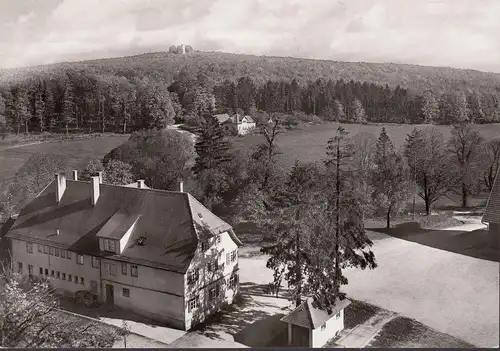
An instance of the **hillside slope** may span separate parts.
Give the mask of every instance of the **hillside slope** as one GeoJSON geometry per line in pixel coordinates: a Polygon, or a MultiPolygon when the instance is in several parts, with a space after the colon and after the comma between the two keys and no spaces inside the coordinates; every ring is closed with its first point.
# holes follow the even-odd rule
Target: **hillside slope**
{"type": "Polygon", "coordinates": [[[190,69],[199,69],[216,82],[226,79],[234,79],[244,75],[250,75],[258,82],[262,83],[270,79],[289,79],[296,78],[301,82],[320,78],[337,80],[341,79],[367,82],[379,84],[388,84],[392,87],[397,85],[418,92],[430,89],[436,91],[448,91],[456,89],[490,92],[500,91],[500,74],[450,68],[386,63],[340,62],[336,61],[305,59],[286,57],[272,57],[211,52],[194,52],[183,56],[164,52],[159,52],[133,56],[38,66],[0,71],[0,81],[14,79],[42,71],[58,71],[65,68],[90,70],[100,73],[109,73],[128,77],[140,71],[141,75],[160,77],[167,81],[172,81],[177,73],[185,66],[190,69]]]}

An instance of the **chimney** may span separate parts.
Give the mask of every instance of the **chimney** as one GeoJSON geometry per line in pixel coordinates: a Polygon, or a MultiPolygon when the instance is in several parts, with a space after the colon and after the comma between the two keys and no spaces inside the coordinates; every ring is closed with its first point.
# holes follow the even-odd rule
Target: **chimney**
{"type": "Polygon", "coordinates": [[[179,192],[184,192],[183,183],[183,181],[179,181],[178,183],[179,187],[179,192]]]}
{"type": "Polygon", "coordinates": [[[91,190],[91,202],[93,206],[95,206],[100,195],[100,187],[99,176],[94,176],[92,177],[91,178],[91,183],[92,187],[91,190]]]}
{"type": "Polygon", "coordinates": [[[99,184],[102,184],[103,182],[103,171],[99,171],[98,174],[99,184]]]}
{"type": "Polygon", "coordinates": [[[146,181],[142,180],[137,180],[137,187],[142,189],[145,188],[145,184],[144,182],[146,181]]]}
{"type": "Polygon", "coordinates": [[[60,235],[60,231],[58,228],[56,231],[56,235],[60,235]]]}
{"type": "Polygon", "coordinates": [[[73,170],[72,172],[73,176],[73,180],[76,181],[78,180],[78,172],[77,170],[73,170]]]}
{"type": "Polygon", "coordinates": [[[181,44],[181,50],[183,55],[186,54],[185,45],[183,44],[181,44]]]}
{"type": "Polygon", "coordinates": [[[56,187],[56,201],[58,204],[61,200],[63,195],[66,188],[66,178],[64,174],[57,174],[55,175],[56,187]]]}

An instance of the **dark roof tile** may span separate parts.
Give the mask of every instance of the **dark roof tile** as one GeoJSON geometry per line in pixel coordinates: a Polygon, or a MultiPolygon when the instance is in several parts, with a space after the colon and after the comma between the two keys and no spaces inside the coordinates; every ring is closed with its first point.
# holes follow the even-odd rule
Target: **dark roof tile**
{"type": "Polygon", "coordinates": [[[67,180],[66,189],[59,204],[55,203],[55,182],[51,183],[40,195],[23,208],[8,234],[12,238],[16,237],[91,255],[100,256],[104,255],[99,250],[97,236],[101,236],[118,239],[136,222],[128,243],[121,255],[109,254],[108,257],[139,264],[153,266],[183,273],[187,270],[196,250],[198,241],[198,232],[194,227],[203,224],[195,213],[201,213],[205,224],[212,235],[225,231],[229,231],[234,240],[240,244],[233,232],[231,226],[213,214],[193,197],[187,193],[125,187],[100,184],[100,197],[94,207],[90,200],[91,186],[90,182],[67,180]],[[147,241],[142,245],[137,244],[138,237],[146,237],[147,241]]]}
{"type": "Polygon", "coordinates": [[[495,181],[487,203],[486,209],[483,217],[483,221],[487,223],[500,223],[500,168],[497,173],[495,181]]]}

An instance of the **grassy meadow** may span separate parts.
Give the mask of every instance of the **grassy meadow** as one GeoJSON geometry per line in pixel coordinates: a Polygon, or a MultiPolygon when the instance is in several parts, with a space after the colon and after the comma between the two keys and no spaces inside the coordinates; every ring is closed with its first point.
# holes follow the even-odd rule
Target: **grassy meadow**
{"type": "Polygon", "coordinates": [[[43,142],[34,142],[23,145],[8,146],[0,149],[0,183],[8,181],[12,179],[20,167],[34,154],[38,153],[62,155],[66,158],[67,166],[70,168],[82,169],[89,158],[101,158],[112,149],[120,145],[128,139],[129,135],[105,135],[107,136],[80,139],[65,141],[43,142]]]}
{"type": "MultiPolygon", "coordinates": [[[[288,131],[278,136],[276,140],[282,154],[279,157],[281,165],[286,168],[290,168],[296,160],[303,162],[321,162],[325,157],[326,147],[328,139],[334,136],[339,123],[323,123],[325,124],[307,125],[303,125],[296,129],[288,131]]],[[[369,124],[365,125],[353,124],[341,124],[352,136],[360,132],[371,133],[377,138],[384,126],[396,149],[400,150],[405,142],[406,134],[410,132],[415,127],[421,129],[433,127],[437,127],[446,139],[451,136],[451,126],[445,126],[386,124],[369,124]]],[[[500,124],[488,124],[486,125],[475,125],[474,128],[479,131],[485,140],[490,140],[496,137],[500,137],[500,124]]],[[[260,143],[264,138],[260,135],[248,135],[246,136],[234,138],[233,144],[237,147],[242,148],[247,148],[260,143]]]]}

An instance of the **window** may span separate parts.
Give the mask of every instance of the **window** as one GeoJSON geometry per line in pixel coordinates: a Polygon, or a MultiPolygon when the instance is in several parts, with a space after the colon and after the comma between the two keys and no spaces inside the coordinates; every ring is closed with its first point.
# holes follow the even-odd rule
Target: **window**
{"type": "Polygon", "coordinates": [[[109,251],[114,252],[115,252],[115,242],[113,240],[109,240],[109,251]]]}
{"type": "Polygon", "coordinates": [[[219,244],[221,243],[221,235],[217,235],[216,243],[219,244]]]}
{"type": "Polygon", "coordinates": [[[43,246],[39,244],[37,245],[38,247],[38,251],[39,253],[43,253],[43,246]]]}
{"type": "Polygon", "coordinates": [[[104,249],[105,251],[109,251],[110,250],[109,247],[109,243],[108,239],[103,239],[103,243],[104,249]]]}
{"type": "Polygon", "coordinates": [[[214,260],[208,263],[208,270],[209,272],[213,272],[217,271],[218,267],[218,263],[217,260],[214,260]]]}
{"type": "Polygon", "coordinates": [[[49,276],[47,275],[49,274],[48,269],[45,269],[45,276],[49,276]]]}
{"type": "Polygon", "coordinates": [[[66,257],[67,259],[71,259],[71,252],[70,251],[66,251],[66,257]]]}
{"type": "Polygon", "coordinates": [[[56,278],[59,279],[60,279],[60,273],[58,270],[56,273],[56,278]]]}
{"type": "Polygon", "coordinates": [[[22,273],[23,269],[23,265],[22,262],[18,262],[18,273],[22,273]]]}
{"type": "Polygon", "coordinates": [[[226,256],[226,264],[229,265],[231,261],[230,260],[230,253],[227,253],[226,256]]]}
{"type": "Polygon", "coordinates": [[[110,273],[110,264],[106,262],[104,264],[104,273],[105,275],[109,275],[110,273]]]}
{"type": "Polygon", "coordinates": [[[191,298],[188,302],[188,312],[190,312],[196,308],[198,307],[198,297],[193,297],[195,298],[191,298]]]}
{"type": "Polygon", "coordinates": [[[237,286],[237,275],[232,275],[229,280],[229,288],[233,288],[237,286]]]}
{"type": "Polygon", "coordinates": [[[198,281],[199,279],[199,269],[197,268],[189,272],[188,277],[188,284],[192,284],[198,281]]]}
{"type": "Polygon", "coordinates": [[[44,245],[43,246],[43,252],[44,254],[48,254],[48,247],[44,245]]]}
{"type": "Polygon", "coordinates": [[[64,250],[60,249],[60,256],[61,258],[65,258],[66,256],[66,250],[64,250]]]}
{"type": "Polygon", "coordinates": [[[94,257],[92,257],[92,267],[95,268],[99,268],[100,266],[100,260],[98,258],[94,257]]]}
{"type": "Polygon", "coordinates": [[[84,277],[80,277],[80,284],[83,285],[84,285],[84,277]]]}
{"type": "Polygon", "coordinates": [[[216,296],[216,289],[217,288],[213,287],[209,289],[209,300],[213,300],[216,296]]]}
{"type": "Polygon", "coordinates": [[[84,263],[84,256],[79,254],[77,254],[77,262],[79,265],[83,265],[84,263]]]}
{"type": "Polygon", "coordinates": [[[138,266],[136,265],[131,265],[131,276],[136,277],[138,277],[138,266]]]}
{"type": "Polygon", "coordinates": [[[51,277],[54,277],[55,275],[55,271],[53,270],[51,270],[51,277]]]}
{"type": "Polygon", "coordinates": [[[110,267],[110,273],[112,276],[116,276],[117,274],[117,266],[115,264],[111,264],[110,267]]]}
{"type": "Polygon", "coordinates": [[[43,275],[43,269],[41,266],[39,269],[39,274],[42,275],[43,275]]]}
{"type": "Polygon", "coordinates": [[[28,273],[31,277],[33,274],[33,265],[28,265],[28,273]]]}
{"type": "Polygon", "coordinates": [[[54,247],[49,247],[49,255],[52,255],[53,257],[54,253],[54,247]]]}
{"type": "Polygon", "coordinates": [[[71,283],[72,279],[72,275],[70,274],[68,274],[68,281],[70,281],[71,283]]]}
{"type": "Polygon", "coordinates": [[[340,313],[339,311],[336,315],[335,313],[335,319],[339,319],[340,317],[340,313]]]}
{"type": "Polygon", "coordinates": [[[62,273],[62,280],[66,280],[66,273],[62,273]]]}
{"type": "Polygon", "coordinates": [[[78,276],[74,276],[74,283],[78,283],[78,276]]]}
{"type": "Polygon", "coordinates": [[[130,298],[130,290],[127,288],[123,288],[122,290],[122,294],[123,296],[128,298],[129,296],[130,298]]]}
{"type": "Polygon", "coordinates": [[[209,246],[209,245],[208,241],[203,241],[202,244],[202,251],[204,251],[208,250],[209,246]]]}
{"type": "Polygon", "coordinates": [[[28,242],[26,242],[26,247],[27,253],[33,253],[33,244],[28,242]]]}
{"type": "Polygon", "coordinates": [[[128,270],[128,266],[127,263],[121,263],[121,271],[122,275],[127,275],[128,270]]]}
{"type": "Polygon", "coordinates": [[[237,255],[237,250],[235,250],[231,252],[231,262],[232,262],[236,261],[237,255]]]}
{"type": "Polygon", "coordinates": [[[60,250],[57,248],[55,248],[55,256],[58,257],[60,256],[60,250]]]}
{"type": "Polygon", "coordinates": [[[321,325],[321,330],[324,330],[326,327],[326,322],[321,325]]]}

